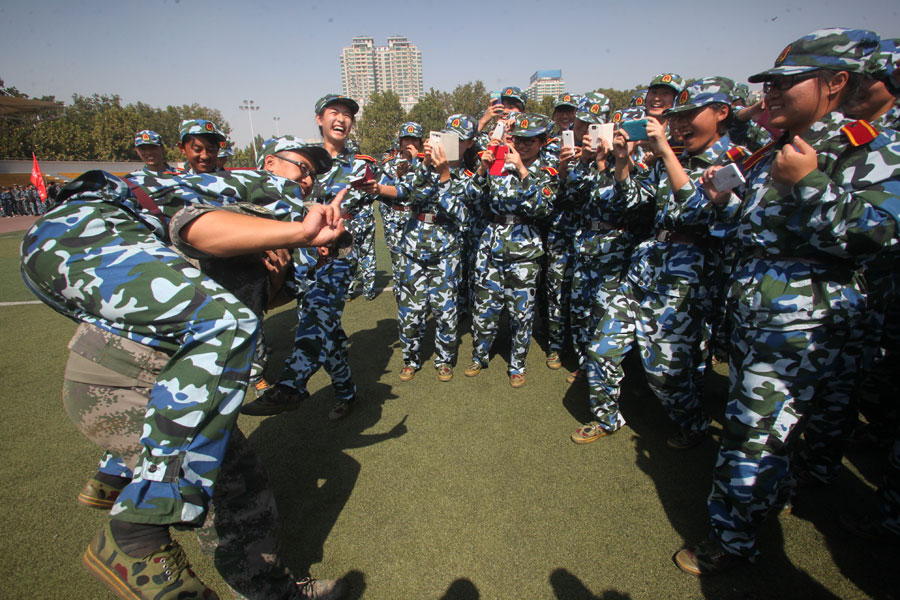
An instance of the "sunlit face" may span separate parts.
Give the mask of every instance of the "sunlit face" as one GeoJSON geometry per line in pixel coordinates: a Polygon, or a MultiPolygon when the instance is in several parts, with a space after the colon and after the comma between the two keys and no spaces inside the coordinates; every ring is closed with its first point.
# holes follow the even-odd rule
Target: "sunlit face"
{"type": "Polygon", "coordinates": [[[142,144],[135,147],[139,157],[147,166],[151,171],[162,171],[165,165],[164,150],[162,146],[153,144],[142,144]]]}
{"type": "Polygon", "coordinates": [[[351,131],[355,119],[353,114],[349,107],[340,103],[334,103],[325,107],[320,114],[316,115],[316,121],[322,132],[323,138],[327,141],[337,145],[341,145],[345,142],[351,131]]]}
{"type": "Polygon", "coordinates": [[[531,137],[527,137],[513,136],[512,139],[515,150],[519,153],[524,163],[528,163],[536,159],[539,154],[541,146],[541,140],[539,136],[531,137]]]}
{"type": "Polygon", "coordinates": [[[207,173],[214,172],[217,168],[217,157],[219,150],[219,144],[217,139],[211,135],[191,135],[177,145],[181,151],[192,170],[196,173],[207,173]]]}
{"type": "Polygon", "coordinates": [[[565,130],[572,126],[575,120],[575,108],[567,106],[560,106],[554,110],[553,119],[559,128],[561,130],[565,130]]]}
{"type": "Polygon", "coordinates": [[[316,171],[312,161],[300,152],[291,150],[279,152],[275,155],[268,155],[264,161],[264,169],[278,176],[297,182],[300,186],[304,197],[311,195],[316,179],[316,171]]]}
{"type": "Polygon", "coordinates": [[[665,110],[673,106],[675,99],[675,92],[671,87],[662,85],[650,87],[646,95],[645,102],[645,107],[647,114],[656,118],[660,118],[665,110]]]}
{"type": "Polygon", "coordinates": [[[794,132],[802,132],[818,120],[822,107],[827,105],[827,88],[820,84],[818,77],[811,76],[796,82],[787,89],[778,89],[783,86],[779,76],[775,76],[768,88],[765,97],[765,104],[769,111],[769,124],[773,127],[794,132]]]}
{"type": "Polygon", "coordinates": [[[400,153],[407,157],[410,152],[406,149],[412,146],[415,150],[416,155],[417,154],[423,151],[423,143],[421,139],[416,137],[401,137],[399,140],[399,145],[400,153]]]}
{"type": "Polygon", "coordinates": [[[728,115],[728,108],[720,105],[710,105],[689,111],[679,112],[669,116],[669,128],[683,143],[688,153],[692,155],[699,154],[714,144],[721,137],[718,131],[719,125],[728,115]]]}

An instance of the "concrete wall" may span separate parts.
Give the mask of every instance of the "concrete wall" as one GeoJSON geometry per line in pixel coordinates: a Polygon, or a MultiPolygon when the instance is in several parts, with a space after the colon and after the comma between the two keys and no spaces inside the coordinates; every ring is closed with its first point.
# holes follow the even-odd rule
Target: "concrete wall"
{"type": "MultiPolygon", "coordinates": [[[[143,162],[137,161],[106,162],[98,161],[39,161],[39,165],[43,174],[48,182],[59,179],[66,181],[77,177],[86,171],[93,170],[103,170],[118,175],[122,175],[143,168],[143,162]]],[[[0,185],[27,185],[30,181],[30,176],[33,164],[33,160],[0,160],[0,185]]]]}

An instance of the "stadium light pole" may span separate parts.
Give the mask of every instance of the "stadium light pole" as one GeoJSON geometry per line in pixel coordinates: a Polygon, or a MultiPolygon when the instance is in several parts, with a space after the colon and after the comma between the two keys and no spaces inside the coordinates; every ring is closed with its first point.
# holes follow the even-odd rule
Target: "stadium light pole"
{"type": "Polygon", "coordinates": [[[239,104],[239,109],[247,111],[250,124],[251,136],[251,144],[253,148],[255,161],[258,163],[258,154],[255,142],[255,135],[252,122],[252,112],[260,110],[260,107],[254,104],[254,100],[244,100],[241,106],[239,104]]]}
{"type": "Polygon", "coordinates": [[[279,128],[280,117],[276,116],[273,119],[275,123],[276,133],[276,137],[280,137],[280,133],[279,128]]]}

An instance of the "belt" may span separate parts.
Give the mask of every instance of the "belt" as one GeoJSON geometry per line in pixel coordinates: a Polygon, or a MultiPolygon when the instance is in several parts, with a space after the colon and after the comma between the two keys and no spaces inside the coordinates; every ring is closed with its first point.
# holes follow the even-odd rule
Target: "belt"
{"type": "Polygon", "coordinates": [[[617,230],[622,231],[625,229],[623,226],[608,222],[599,220],[594,220],[589,222],[589,226],[591,231],[602,231],[617,230]]]}
{"type": "Polygon", "coordinates": [[[445,222],[441,217],[433,213],[413,213],[411,216],[417,220],[429,224],[441,224],[445,222]]]}
{"type": "Polygon", "coordinates": [[[704,245],[704,240],[698,236],[669,230],[659,230],[654,237],[657,241],[666,242],[671,242],[699,246],[704,245]]]}
{"type": "Polygon", "coordinates": [[[399,205],[393,204],[395,205],[391,205],[392,210],[402,212],[409,212],[411,207],[407,206],[399,205]]]}
{"type": "Polygon", "coordinates": [[[499,224],[505,225],[522,224],[528,224],[532,221],[526,217],[522,217],[514,215],[493,215],[493,222],[499,224]]]}

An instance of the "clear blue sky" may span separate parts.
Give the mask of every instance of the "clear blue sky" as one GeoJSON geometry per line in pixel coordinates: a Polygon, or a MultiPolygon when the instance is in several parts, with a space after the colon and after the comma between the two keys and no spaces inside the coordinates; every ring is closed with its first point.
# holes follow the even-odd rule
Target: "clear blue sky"
{"type": "Polygon", "coordinates": [[[674,71],[685,77],[724,75],[739,80],[770,66],[784,45],[817,28],[836,26],[868,28],[885,37],[900,37],[900,3],[896,0],[844,0],[664,1],[547,1],[491,2],[463,0],[349,1],[260,0],[247,2],[184,0],[7,0],[0,5],[0,50],[4,63],[0,73],[5,83],[33,96],[51,94],[68,102],[73,94],[116,93],[127,103],[141,101],[156,106],[197,103],[220,109],[232,127],[235,142],[242,147],[250,141],[248,115],[236,107],[244,100],[254,100],[262,109],[253,113],[254,130],[267,137],[275,132],[274,116],[280,117],[279,132],[314,138],[313,103],[326,92],[341,92],[339,55],[355,35],[369,35],[381,46],[389,35],[405,35],[422,50],[425,89],[451,90],[458,84],[481,79],[490,90],[513,84],[526,88],[529,76],[538,69],[561,69],[569,91],[578,93],[599,87],[629,88],[647,81],[657,72],[674,71]]]}

